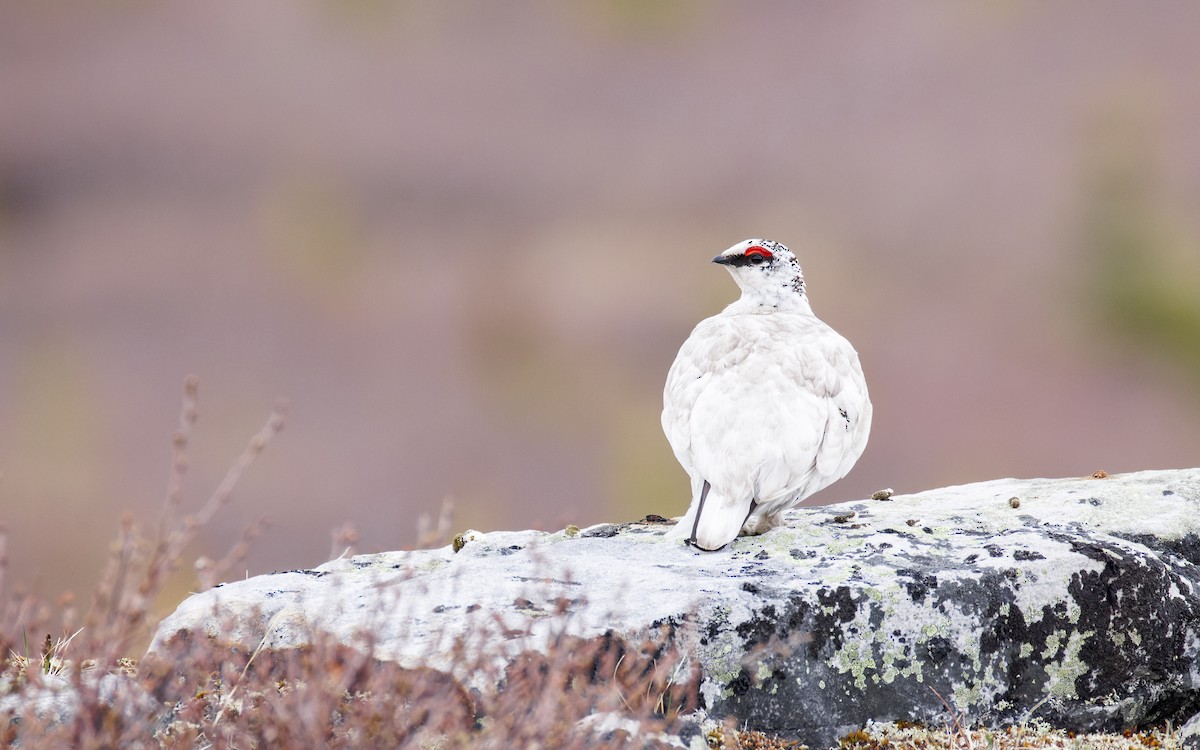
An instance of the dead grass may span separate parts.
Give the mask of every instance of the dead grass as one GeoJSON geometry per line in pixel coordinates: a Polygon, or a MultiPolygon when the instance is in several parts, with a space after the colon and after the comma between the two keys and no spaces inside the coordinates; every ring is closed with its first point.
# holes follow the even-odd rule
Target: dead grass
{"type": "Polygon", "coordinates": [[[851,733],[839,741],[840,750],[1112,750],[1173,750],[1181,747],[1181,740],[1177,731],[1168,726],[1139,732],[1128,731],[1120,734],[1080,734],[1054,729],[1036,720],[1023,725],[996,729],[968,729],[952,719],[945,726],[931,727],[905,722],[881,724],[851,733]]]}

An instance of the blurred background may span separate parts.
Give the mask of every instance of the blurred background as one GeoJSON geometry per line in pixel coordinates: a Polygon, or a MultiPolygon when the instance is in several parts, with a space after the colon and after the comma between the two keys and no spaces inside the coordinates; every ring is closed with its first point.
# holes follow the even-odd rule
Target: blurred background
{"type": "Polygon", "coordinates": [[[801,256],[814,309],[859,349],[876,410],[870,445],[854,472],[811,502],[857,499],[887,485],[901,493],[1004,476],[1064,476],[1200,465],[1200,4],[1171,2],[724,3],[701,0],[516,0],[504,3],[350,0],[176,3],[5,2],[0,17],[0,518],[8,526],[12,576],[45,593],[90,590],[124,509],[151,528],[166,491],[184,376],[200,375],[200,407],[183,501],[200,507],[280,396],[290,399],[289,419],[193,552],[219,557],[257,517],[273,523],[245,563],[248,574],[318,565],[332,554],[331,530],[353,523],[364,551],[411,547],[420,517],[454,500],[454,529],[547,528],[683,513],[689,490],[658,425],[664,374],[693,325],[737,297],[733,280],[710,257],[747,236],[782,240],[801,256]]]}

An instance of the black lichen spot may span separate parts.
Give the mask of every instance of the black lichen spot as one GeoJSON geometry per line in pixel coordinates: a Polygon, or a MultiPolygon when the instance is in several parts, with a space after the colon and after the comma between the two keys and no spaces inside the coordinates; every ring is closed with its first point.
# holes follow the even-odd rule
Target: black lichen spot
{"type": "Polygon", "coordinates": [[[817,591],[818,602],[824,607],[833,607],[833,616],[837,618],[839,622],[848,622],[854,619],[858,608],[857,603],[850,589],[845,586],[841,586],[834,590],[824,589],[817,591]]]}
{"type": "Polygon", "coordinates": [[[1175,688],[1165,693],[1158,687],[1167,683],[1167,676],[1183,674],[1194,667],[1194,649],[1189,644],[1193,624],[1200,615],[1200,608],[1194,600],[1178,596],[1174,593],[1185,580],[1158,556],[1120,545],[1100,541],[1088,544],[1078,544],[1080,552],[1105,563],[1102,570],[1081,571],[1072,576],[1067,590],[1080,608],[1075,630],[1095,634],[1083,640],[1077,656],[1088,669],[1075,680],[1075,690],[1080,699],[1086,701],[1099,700],[1117,690],[1127,694],[1147,689],[1157,695],[1157,705],[1141,720],[1147,723],[1177,718],[1181,702],[1195,702],[1194,695],[1175,688]],[[1122,639],[1112,638],[1117,633],[1124,635],[1122,639]],[[1131,648],[1131,640],[1139,645],[1131,648]]]}
{"type": "Polygon", "coordinates": [[[994,558],[998,557],[1002,557],[1004,553],[1003,549],[998,545],[994,544],[988,544],[990,545],[985,545],[984,549],[988,552],[990,556],[994,558]]]}
{"type": "Polygon", "coordinates": [[[817,556],[817,552],[814,550],[801,550],[793,548],[789,550],[789,555],[796,559],[812,559],[817,556]]]}
{"type": "Polygon", "coordinates": [[[751,582],[743,582],[741,588],[745,591],[752,594],[758,595],[762,592],[759,586],[751,582]]]}
{"type": "Polygon", "coordinates": [[[272,575],[284,573],[294,573],[308,576],[316,578],[320,578],[326,576],[328,572],[326,571],[319,571],[308,569],[294,569],[296,570],[282,571],[272,571],[272,575]]]}
{"type": "Polygon", "coordinates": [[[1162,491],[1162,495],[1165,496],[1170,496],[1176,494],[1171,490],[1167,489],[1162,491]]]}
{"type": "Polygon", "coordinates": [[[965,564],[972,564],[976,562],[979,557],[978,553],[972,553],[965,558],[964,561],[965,564]]]}
{"type": "Polygon", "coordinates": [[[925,647],[929,657],[935,664],[943,662],[953,651],[953,647],[949,640],[942,636],[935,636],[926,642],[925,647]]]}
{"type": "Polygon", "coordinates": [[[754,559],[759,560],[765,560],[770,559],[770,554],[764,549],[757,553],[754,557],[754,559]]]}
{"type": "Polygon", "coordinates": [[[1019,549],[1014,551],[1013,556],[1015,560],[1022,561],[1026,561],[1046,559],[1044,555],[1036,551],[1024,549],[1019,549]]]}
{"type": "Polygon", "coordinates": [[[920,604],[924,602],[928,593],[938,585],[937,575],[924,574],[919,571],[911,569],[897,569],[896,574],[900,577],[912,578],[914,580],[901,582],[914,603],[920,604]]]}
{"type": "Polygon", "coordinates": [[[778,616],[776,608],[772,605],[767,605],[759,612],[735,628],[735,632],[748,644],[758,644],[768,642],[776,633],[776,627],[778,616]]]}
{"type": "Polygon", "coordinates": [[[743,667],[737,677],[732,680],[728,686],[734,695],[740,697],[744,695],[750,690],[752,683],[749,675],[745,667],[743,667]]]}
{"type": "Polygon", "coordinates": [[[1194,533],[1189,533],[1180,539],[1174,540],[1166,539],[1150,534],[1125,534],[1117,535],[1121,538],[1141,544],[1157,552],[1164,553],[1180,557],[1194,565],[1200,564],[1200,536],[1194,533]]]}

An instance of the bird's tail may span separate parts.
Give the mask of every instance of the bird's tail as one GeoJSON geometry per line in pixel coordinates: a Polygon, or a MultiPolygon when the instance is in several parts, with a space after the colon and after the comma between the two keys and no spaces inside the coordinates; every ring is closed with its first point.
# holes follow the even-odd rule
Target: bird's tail
{"type": "Polygon", "coordinates": [[[685,539],[691,544],[701,549],[710,551],[719,549],[735,539],[738,535],[752,508],[751,500],[739,501],[724,496],[705,480],[699,496],[695,498],[685,515],[665,536],[669,539],[685,539]]]}

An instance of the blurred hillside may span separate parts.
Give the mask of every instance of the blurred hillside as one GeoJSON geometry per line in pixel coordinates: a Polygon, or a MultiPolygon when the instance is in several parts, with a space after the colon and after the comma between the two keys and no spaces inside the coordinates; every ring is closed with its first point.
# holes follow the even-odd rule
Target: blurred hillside
{"type": "Polygon", "coordinates": [[[664,374],[691,326],[736,297],[734,282],[708,259],[735,241],[756,235],[786,242],[802,257],[815,310],[858,347],[876,404],[873,439],[854,473],[813,500],[855,499],[887,485],[901,492],[1001,476],[1055,476],[1196,465],[1200,450],[1200,86],[1200,5],[1170,2],[830,4],[601,0],[509,3],[325,1],[125,3],[6,3],[0,13],[0,521],[9,524],[14,573],[48,591],[88,587],[122,508],[151,519],[164,494],[182,381],[194,371],[203,383],[185,502],[201,504],[280,394],[291,400],[290,420],[205,537],[206,553],[219,554],[263,513],[274,523],[250,559],[251,573],[318,564],[330,554],[330,530],[348,520],[360,527],[364,550],[411,545],[419,515],[454,497],[457,528],[548,528],[684,511],[688,488],[657,423],[664,374]]]}

